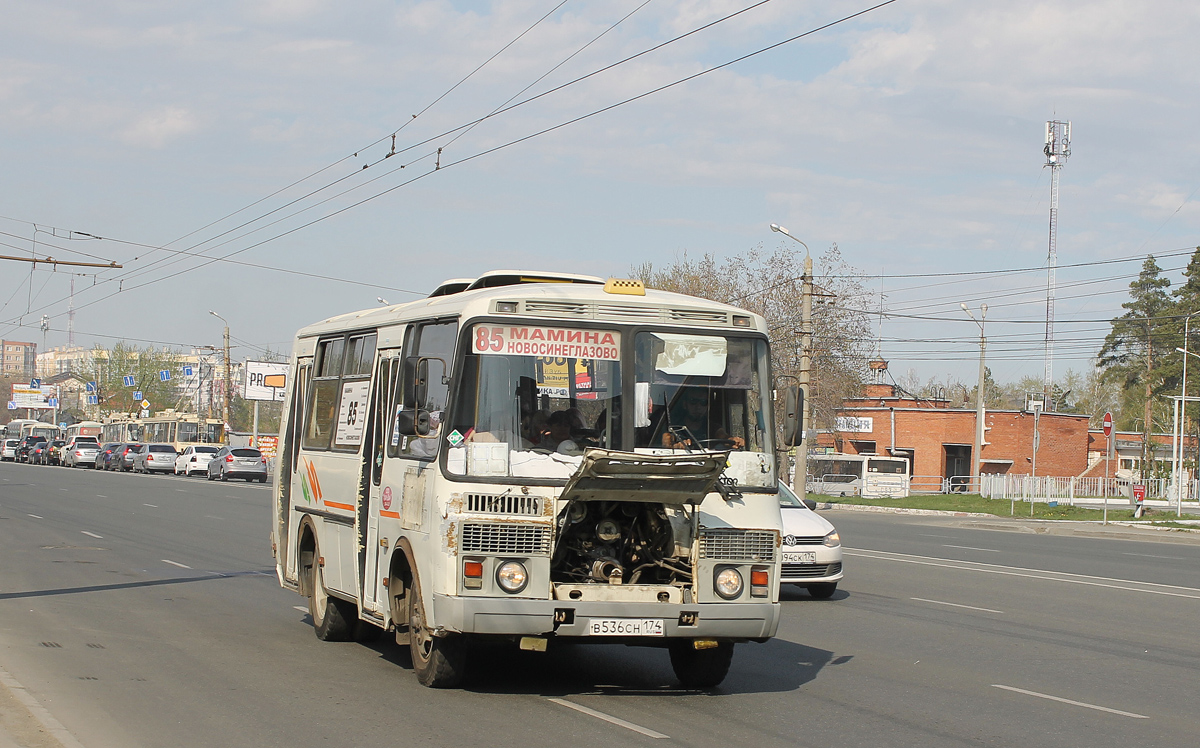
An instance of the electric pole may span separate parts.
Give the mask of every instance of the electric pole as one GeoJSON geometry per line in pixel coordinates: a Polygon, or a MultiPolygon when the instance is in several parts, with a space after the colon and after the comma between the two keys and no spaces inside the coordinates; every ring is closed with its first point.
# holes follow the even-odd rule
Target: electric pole
{"type": "Polygon", "coordinates": [[[228,321],[214,311],[209,310],[209,314],[222,320],[224,324],[224,367],[225,377],[224,400],[224,409],[225,443],[229,444],[229,436],[228,432],[230,424],[232,395],[231,382],[230,337],[228,321]]]}
{"type": "Polygon", "coordinates": [[[984,326],[988,307],[985,303],[980,305],[980,317],[977,321],[966,304],[961,302],[960,306],[980,328],[980,352],[977,391],[976,398],[976,431],[973,455],[973,469],[972,474],[979,483],[978,491],[982,492],[981,469],[981,451],[983,446],[985,405],[985,362],[986,340],[984,326]]]}
{"type": "Polygon", "coordinates": [[[1051,406],[1053,379],[1054,317],[1056,283],[1055,275],[1057,258],[1056,246],[1059,193],[1059,172],[1071,154],[1070,145],[1071,123],[1055,120],[1046,122],[1044,153],[1047,165],[1051,170],[1051,191],[1049,229],[1048,263],[1045,342],[1045,363],[1043,389],[1044,400],[1047,407],[1051,406]]]}
{"type": "Polygon", "coordinates": [[[776,224],[770,224],[771,230],[785,235],[804,246],[806,253],[802,280],[801,357],[798,376],[799,384],[804,396],[801,418],[801,438],[796,459],[795,474],[793,480],[793,489],[802,498],[807,494],[807,466],[808,436],[811,426],[811,400],[810,395],[813,324],[812,320],[813,274],[813,266],[809,249],[805,243],[790,234],[787,229],[776,224]]]}

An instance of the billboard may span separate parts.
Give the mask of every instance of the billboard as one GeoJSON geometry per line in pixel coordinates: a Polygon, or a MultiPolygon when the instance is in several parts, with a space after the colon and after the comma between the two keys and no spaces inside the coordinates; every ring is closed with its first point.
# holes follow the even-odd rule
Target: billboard
{"type": "Polygon", "coordinates": [[[284,397],[284,389],[290,365],[286,363],[281,363],[245,361],[246,381],[244,385],[244,399],[248,400],[271,401],[282,401],[284,397]]]}
{"type": "Polygon", "coordinates": [[[13,384],[11,401],[15,404],[16,408],[39,408],[43,409],[51,407],[47,401],[48,397],[53,396],[55,388],[52,386],[32,387],[25,385],[13,384]]]}

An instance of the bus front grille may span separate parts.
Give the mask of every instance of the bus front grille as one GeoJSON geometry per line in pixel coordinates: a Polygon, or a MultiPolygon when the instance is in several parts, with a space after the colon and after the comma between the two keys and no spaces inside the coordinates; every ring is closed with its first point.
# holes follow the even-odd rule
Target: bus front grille
{"type": "Polygon", "coordinates": [[[482,513],[537,516],[541,514],[541,498],[535,496],[470,493],[466,497],[466,511],[473,513],[482,513]]]}
{"type": "Polygon", "coordinates": [[[734,529],[712,529],[702,532],[700,554],[702,558],[724,560],[743,560],[770,562],[775,560],[776,537],[775,533],[764,531],[750,531],[734,529]]]}
{"type": "Polygon", "coordinates": [[[549,555],[551,527],[542,525],[522,525],[507,523],[464,523],[462,530],[461,553],[503,554],[508,555],[549,555]]]}

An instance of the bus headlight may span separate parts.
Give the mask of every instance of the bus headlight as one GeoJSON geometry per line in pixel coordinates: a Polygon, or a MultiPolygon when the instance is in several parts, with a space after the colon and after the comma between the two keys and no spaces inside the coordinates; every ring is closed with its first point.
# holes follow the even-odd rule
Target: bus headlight
{"type": "Polygon", "coordinates": [[[717,571],[714,578],[714,588],[718,595],[723,598],[729,600],[739,597],[742,592],[744,585],[742,576],[737,569],[731,567],[727,567],[717,571]]]}
{"type": "Polygon", "coordinates": [[[823,545],[831,548],[840,546],[840,537],[838,531],[834,529],[824,536],[823,545]]]}
{"type": "Polygon", "coordinates": [[[505,591],[512,594],[520,593],[526,586],[528,582],[528,573],[526,567],[519,561],[507,561],[499,565],[496,572],[496,580],[499,586],[505,591]]]}

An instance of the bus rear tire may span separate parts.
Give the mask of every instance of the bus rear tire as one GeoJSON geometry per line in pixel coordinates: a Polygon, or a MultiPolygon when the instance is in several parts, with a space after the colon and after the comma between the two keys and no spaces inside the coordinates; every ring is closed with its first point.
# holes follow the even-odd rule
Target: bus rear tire
{"type": "Polygon", "coordinates": [[[419,586],[414,577],[413,586],[408,592],[409,648],[415,674],[422,685],[432,688],[454,688],[462,682],[466,663],[466,642],[464,636],[452,634],[437,638],[424,624],[425,614],[419,586]]]}
{"type": "Polygon", "coordinates": [[[354,638],[357,613],[352,604],[329,595],[323,583],[323,574],[319,560],[319,551],[314,548],[312,564],[309,568],[309,611],[313,620],[314,630],[317,638],[323,641],[349,641],[354,638]]]}
{"type": "Polygon", "coordinates": [[[691,639],[677,639],[670,642],[669,651],[672,667],[677,678],[685,688],[706,689],[718,686],[726,677],[731,665],[734,646],[733,642],[723,641],[718,643],[717,647],[708,649],[696,649],[691,639]]]}

